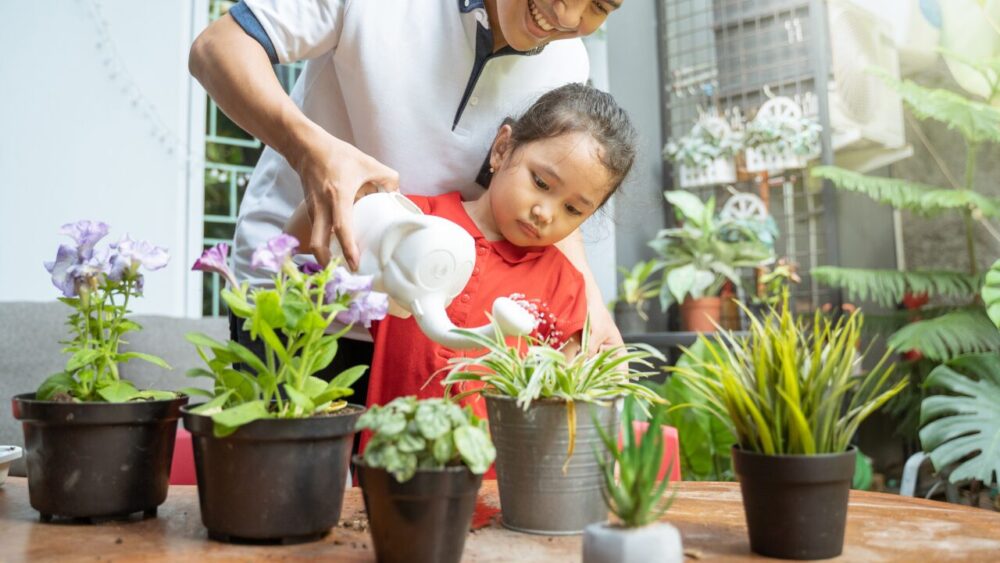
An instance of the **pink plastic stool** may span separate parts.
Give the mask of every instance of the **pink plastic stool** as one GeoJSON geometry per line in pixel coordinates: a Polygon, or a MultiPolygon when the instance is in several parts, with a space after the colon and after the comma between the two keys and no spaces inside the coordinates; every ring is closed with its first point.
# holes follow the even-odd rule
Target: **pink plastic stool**
{"type": "Polygon", "coordinates": [[[196,485],[196,475],[191,434],[185,429],[182,426],[178,425],[170,473],[170,485],[196,485]]]}
{"type": "MultiPolygon", "coordinates": [[[[663,462],[661,465],[658,480],[665,478],[668,468],[670,468],[669,481],[681,481],[681,472],[679,452],[679,441],[677,429],[671,426],[662,425],[661,430],[664,442],[663,462]]],[[[637,439],[641,440],[649,426],[648,422],[642,421],[633,421],[633,428],[637,439]]],[[[621,438],[619,441],[621,445],[621,438]]]]}

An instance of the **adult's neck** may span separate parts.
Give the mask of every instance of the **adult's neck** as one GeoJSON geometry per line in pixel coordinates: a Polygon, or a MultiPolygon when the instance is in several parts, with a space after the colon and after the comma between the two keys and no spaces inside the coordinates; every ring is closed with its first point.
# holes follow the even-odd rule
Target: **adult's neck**
{"type": "Polygon", "coordinates": [[[493,52],[495,53],[508,45],[507,41],[503,35],[499,21],[499,16],[497,8],[497,0],[484,0],[484,2],[488,16],[490,28],[493,39],[493,52]]]}

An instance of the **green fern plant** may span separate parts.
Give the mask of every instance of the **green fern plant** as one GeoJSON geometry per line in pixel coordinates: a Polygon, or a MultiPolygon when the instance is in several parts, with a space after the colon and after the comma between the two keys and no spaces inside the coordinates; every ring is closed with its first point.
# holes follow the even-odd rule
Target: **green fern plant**
{"type": "Polygon", "coordinates": [[[991,66],[973,63],[970,67],[979,70],[991,85],[991,91],[986,102],[973,100],[952,91],[923,87],[909,80],[897,81],[878,71],[881,77],[896,90],[917,119],[938,121],[959,133],[966,143],[966,165],[963,185],[946,188],[898,179],[874,177],[831,166],[816,167],[811,171],[814,177],[829,180],[837,189],[864,194],[878,202],[926,216],[950,212],[962,213],[964,221],[966,245],[970,267],[968,272],[942,271],[906,271],[864,270],[825,266],[812,272],[821,283],[845,290],[850,299],[873,300],[887,307],[900,302],[907,293],[950,299],[958,309],[953,313],[919,320],[900,329],[889,338],[888,343],[900,350],[914,350],[931,360],[946,361],[968,352],[1000,351],[1000,334],[995,323],[1000,323],[1000,268],[990,279],[997,292],[992,294],[994,305],[986,317],[979,299],[980,289],[986,279],[977,269],[976,250],[973,228],[977,221],[989,227],[988,220],[1000,217],[1000,200],[978,193],[973,189],[976,158],[980,148],[986,143],[1000,143],[1000,108],[990,105],[1000,98],[1000,82],[990,79],[991,66]]]}

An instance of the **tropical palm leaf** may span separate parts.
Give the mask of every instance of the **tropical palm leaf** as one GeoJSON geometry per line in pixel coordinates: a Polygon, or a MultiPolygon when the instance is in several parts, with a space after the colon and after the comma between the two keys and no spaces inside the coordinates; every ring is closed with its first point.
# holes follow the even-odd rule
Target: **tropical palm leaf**
{"type": "Polygon", "coordinates": [[[922,400],[920,416],[922,427],[919,434],[923,448],[929,451],[934,466],[939,470],[953,463],[961,462],[948,476],[953,483],[968,479],[979,479],[989,485],[995,477],[1000,479],[1000,357],[992,353],[963,356],[934,368],[925,385],[948,390],[956,395],[934,395],[922,400]]]}
{"type": "Polygon", "coordinates": [[[944,189],[901,179],[870,176],[834,166],[819,166],[812,169],[812,176],[829,180],[839,189],[863,194],[881,203],[890,205],[896,208],[908,210],[927,217],[947,210],[963,210],[970,209],[979,210],[985,217],[995,217],[1000,215],[1000,200],[988,197],[971,190],[957,189],[944,189]]]}
{"type": "Polygon", "coordinates": [[[821,283],[846,290],[851,300],[872,300],[884,306],[890,307],[902,301],[906,293],[920,294],[961,299],[972,299],[978,292],[983,280],[982,276],[950,271],[905,271],[847,268],[828,266],[821,266],[811,270],[811,274],[821,283]]]}
{"type": "Polygon", "coordinates": [[[890,337],[888,341],[889,346],[901,351],[918,350],[927,358],[939,361],[949,361],[963,354],[1000,351],[1000,332],[992,323],[982,309],[961,309],[932,319],[915,322],[904,327],[890,337]]]}
{"type": "Polygon", "coordinates": [[[1000,109],[983,103],[970,100],[948,90],[923,87],[909,80],[898,81],[879,71],[883,79],[891,86],[897,90],[918,119],[931,119],[944,123],[950,128],[959,131],[966,140],[974,144],[985,142],[1000,142],[1000,109]]]}
{"type": "Polygon", "coordinates": [[[987,314],[995,326],[1000,327],[1000,260],[996,260],[986,274],[981,294],[986,307],[987,314]]]}

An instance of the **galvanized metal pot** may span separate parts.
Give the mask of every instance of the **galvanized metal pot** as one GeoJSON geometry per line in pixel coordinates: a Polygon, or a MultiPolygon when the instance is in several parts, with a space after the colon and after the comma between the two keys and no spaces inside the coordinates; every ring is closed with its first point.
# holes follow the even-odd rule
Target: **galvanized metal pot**
{"type": "Polygon", "coordinates": [[[514,398],[486,394],[486,399],[491,435],[497,450],[496,467],[503,525],[516,531],[549,535],[580,534],[588,524],[606,521],[608,513],[601,494],[601,472],[594,450],[604,452],[595,423],[601,424],[610,435],[616,435],[619,422],[619,409],[613,401],[603,405],[575,402],[576,420],[575,450],[564,474],[569,438],[566,401],[556,399],[535,400],[526,411],[518,407],[514,398]]]}

